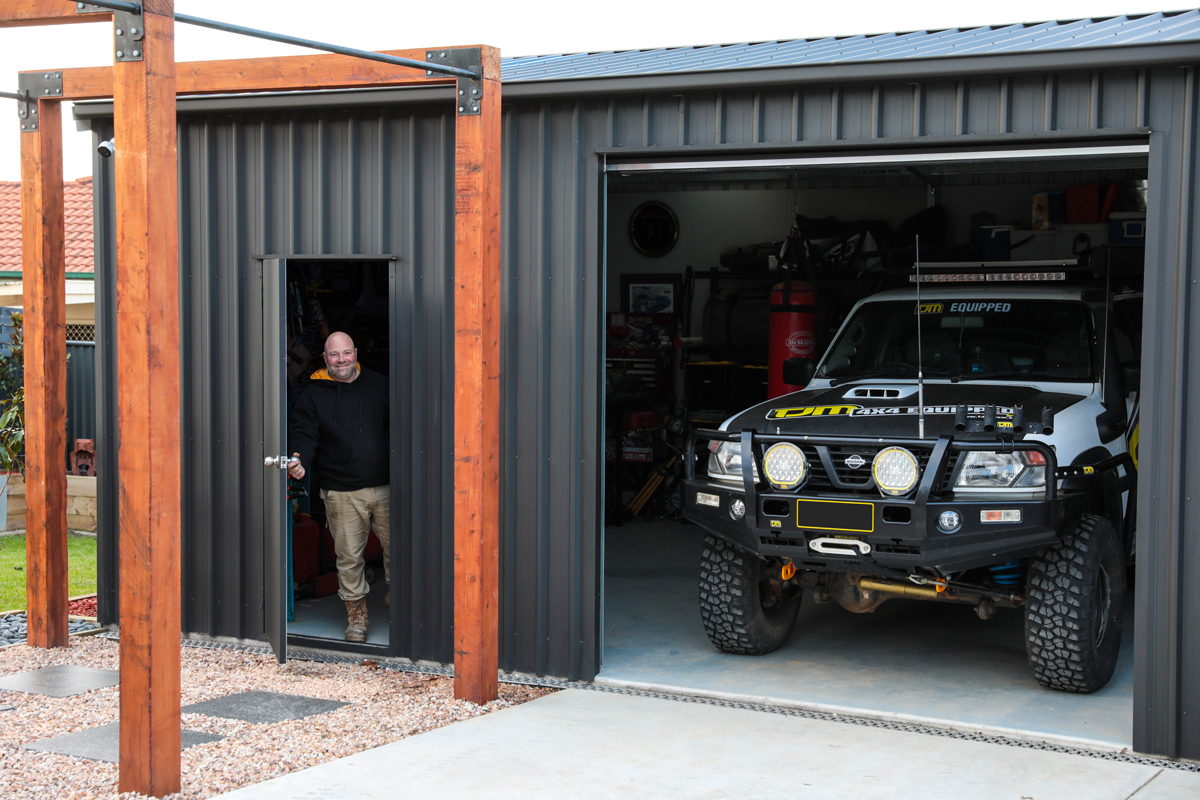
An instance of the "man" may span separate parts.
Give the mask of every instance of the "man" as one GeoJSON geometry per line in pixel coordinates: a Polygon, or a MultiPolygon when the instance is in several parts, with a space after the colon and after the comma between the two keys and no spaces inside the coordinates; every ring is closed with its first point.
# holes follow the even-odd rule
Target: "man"
{"type": "MultiPolygon", "coordinates": [[[[364,551],[370,529],[374,529],[383,548],[386,579],[390,586],[390,503],[389,388],[386,377],[360,367],[353,340],[344,332],[334,332],[326,339],[324,353],[325,368],[313,373],[307,389],[298,397],[293,410],[289,437],[298,459],[288,467],[289,475],[300,480],[314,463],[320,470],[320,495],[325,504],[328,526],[334,539],[340,598],[346,602],[348,618],[345,640],[365,643],[368,627],[366,596],[371,588],[364,578],[364,551]]],[[[390,590],[384,600],[390,605],[390,590]]]]}

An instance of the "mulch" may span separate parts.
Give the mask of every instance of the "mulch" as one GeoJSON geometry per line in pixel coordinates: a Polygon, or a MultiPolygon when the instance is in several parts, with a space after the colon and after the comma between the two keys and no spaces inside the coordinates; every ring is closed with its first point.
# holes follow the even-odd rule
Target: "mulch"
{"type": "Polygon", "coordinates": [[[83,598],[69,601],[68,610],[69,615],[89,617],[97,617],[97,600],[95,595],[83,598]]]}

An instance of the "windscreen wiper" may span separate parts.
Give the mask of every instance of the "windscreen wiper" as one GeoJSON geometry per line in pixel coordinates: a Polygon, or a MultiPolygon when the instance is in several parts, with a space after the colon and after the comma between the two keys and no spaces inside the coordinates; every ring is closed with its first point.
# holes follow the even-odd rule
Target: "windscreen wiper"
{"type": "Polygon", "coordinates": [[[962,373],[949,379],[951,383],[956,383],[965,380],[983,380],[1000,378],[1011,379],[1027,378],[1030,376],[1014,374],[1010,371],[1005,372],[975,373],[962,373]]]}

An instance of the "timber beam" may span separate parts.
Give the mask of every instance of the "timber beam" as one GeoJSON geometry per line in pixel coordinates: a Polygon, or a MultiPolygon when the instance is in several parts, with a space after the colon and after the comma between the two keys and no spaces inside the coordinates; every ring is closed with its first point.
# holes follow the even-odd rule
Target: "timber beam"
{"type": "Polygon", "coordinates": [[[108,21],[112,19],[112,11],[70,0],[0,0],[0,28],[71,24],[108,21]]]}
{"type": "MultiPolygon", "coordinates": [[[[454,85],[457,79],[451,76],[430,74],[425,70],[402,67],[340,55],[301,56],[222,60],[198,62],[181,62],[176,65],[177,95],[192,95],[360,88],[412,85],[454,85]]],[[[106,99],[113,96],[112,66],[60,69],[62,76],[62,98],[66,100],[106,99]]],[[[484,74],[499,74],[499,58],[494,48],[426,48],[419,50],[386,50],[384,54],[419,60],[427,59],[429,53],[481,49],[484,74]]]]}

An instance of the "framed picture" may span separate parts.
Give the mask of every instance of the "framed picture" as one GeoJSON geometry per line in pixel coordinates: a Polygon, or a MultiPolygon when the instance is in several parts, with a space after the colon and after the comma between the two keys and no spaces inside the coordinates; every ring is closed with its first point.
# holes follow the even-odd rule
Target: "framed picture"
{"type": "Polygon", "coordinates": [[[622,305],[624,312],[634,314],[656,314],[677,313],[682,283],[680,274],[625,274],[621,276],[622,305]]]}

